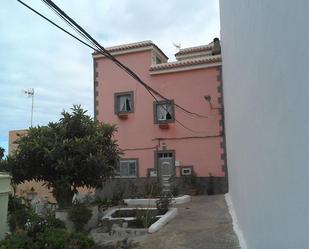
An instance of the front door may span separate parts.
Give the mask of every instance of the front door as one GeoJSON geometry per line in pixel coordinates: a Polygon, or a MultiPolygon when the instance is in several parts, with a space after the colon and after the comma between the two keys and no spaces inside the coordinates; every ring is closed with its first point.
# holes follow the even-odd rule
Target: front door
{"type": "Polygon", "coordinates": [[[158,174],[159,182],[163,192],[171,192],[173,188],[174,184],[175,172],[175,166],[174,153],[170,151],[159,151],[161,152],[157,152],[158,174]]]}

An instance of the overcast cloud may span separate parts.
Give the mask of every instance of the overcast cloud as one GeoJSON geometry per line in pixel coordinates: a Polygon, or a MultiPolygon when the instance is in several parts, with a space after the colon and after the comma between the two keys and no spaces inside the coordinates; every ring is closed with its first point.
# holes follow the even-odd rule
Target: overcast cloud
{"type": "MultiPolygon", "coordinates": [[[[55,28],[42,19],[31,12],[16,1],[10,0],[2,0],[0,11],[0,113],[1,117],[0,132],[0,146],[7,150],[8,136],[8,130],[23,129],[30,126],[31,100],[24,95],[23,90],[35,88],[34,107],[34,125],[43,125],[51,121],[57,121],[63,109],[68,110],[74,104],[80,104],[93,115],[93,83],[91,50],[55,28]]],[[[110,0],[54,0],[57,4],[79,23],[104,46],[110,46],[145,40],[152,40],[169,56],[170,60],[174,60],[175,48],[172,43],[180,43],[183,48],[209,43],[214,37],[219,37],[219,5],[218,0],[123,0],[114,1],[110,0]]],[[[29,5],[68,29],[66,25],[50,10],[39,0],[23,0],[29,5]]]]}

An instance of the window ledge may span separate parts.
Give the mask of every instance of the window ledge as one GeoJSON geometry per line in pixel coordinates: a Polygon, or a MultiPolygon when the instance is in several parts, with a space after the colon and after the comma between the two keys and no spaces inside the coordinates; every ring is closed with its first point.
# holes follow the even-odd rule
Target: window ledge
{"type": "Polygon", "coordinates": [[[159,128],[162,129],[169,129],[169,124],[167,123],[159,123],[159,128]]]}
{"type": "Polygon", "coordinates": [[[119,113],[117,114],[118,118],[119,118],[124,120],[128,118],[128,114],[126,113],[119,113]]]}

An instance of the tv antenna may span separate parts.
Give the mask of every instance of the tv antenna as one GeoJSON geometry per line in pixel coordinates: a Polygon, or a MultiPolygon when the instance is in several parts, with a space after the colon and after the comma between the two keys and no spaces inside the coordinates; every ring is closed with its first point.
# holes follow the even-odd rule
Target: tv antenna
{"type": "Polygon", "coordinates": [[[33,117],[34,101],[34,88],[31,88],[27,90],[24,90],[24,94],[28,95],[26,96],[30,98],[30,96],[32,100],[31,109],[31,128],[33,124],[33,117]]]}
{"type": "Polygon", "coordinates": [[[173,46],[179,51],[181,48],[181,43],[173,43],[173,46]]]}

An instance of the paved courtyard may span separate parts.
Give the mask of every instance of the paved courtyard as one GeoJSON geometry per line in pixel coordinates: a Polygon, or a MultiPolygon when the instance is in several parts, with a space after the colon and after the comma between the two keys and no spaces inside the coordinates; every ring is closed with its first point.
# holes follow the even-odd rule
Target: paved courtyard
{"type": "Polygon", "coordinates": [[[143,249],[236,249],[240,248],[237,237],[233,231],[232,220],[230,215],[223,195],[216,195],[212,196],[199,196],[193,197],[192,202],[178,206],[178,216],[163,228],[156,233],[148,235],[146,239],[140,242],[138,248],[143,249]]]}

